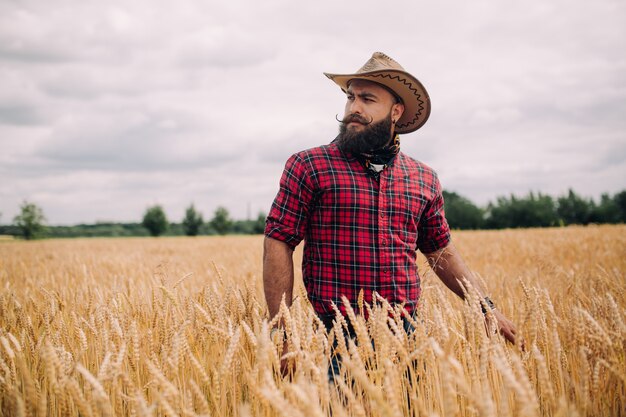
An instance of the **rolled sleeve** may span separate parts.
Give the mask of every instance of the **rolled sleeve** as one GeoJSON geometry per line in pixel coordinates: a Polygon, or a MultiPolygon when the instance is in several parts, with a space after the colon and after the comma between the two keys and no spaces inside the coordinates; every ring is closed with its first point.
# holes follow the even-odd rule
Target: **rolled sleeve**
{"type": "Polygon", "coordinates": [[[444,206],[444,202],[441,185],[436,175],[434,178],[434,197],[427,206],[421,218],[418,234],[418,240],[417,245],[419,250],[423,253],[430,253],[445,247],[451,242],[449,226],[445,217],[444,206]]]}
{"type": "Polygon", "coordinates": [[[307,172],[305,164],[298,153],[290,157],[286,163],[280,182],[279,190],[274,200],[266,221],[265,236],[281,241],[294,248],[301,242],[304,237],[308,222],[310,205],[314,194],[310,176],[307,172]]]}

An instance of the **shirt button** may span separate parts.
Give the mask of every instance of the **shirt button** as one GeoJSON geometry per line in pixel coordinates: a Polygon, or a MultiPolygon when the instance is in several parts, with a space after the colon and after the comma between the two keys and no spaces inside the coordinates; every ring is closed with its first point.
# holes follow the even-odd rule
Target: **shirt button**
{"type": "Polygon", "coordinates": [[[386,246],[386,240],[382,240],[382,245],[385,246],[386,246]]]}
{"type": "Polygon", "coordinates": [[[385,213],[383,212],[381,212],[380,215],[381,217],[385,217],[385,213]]]}

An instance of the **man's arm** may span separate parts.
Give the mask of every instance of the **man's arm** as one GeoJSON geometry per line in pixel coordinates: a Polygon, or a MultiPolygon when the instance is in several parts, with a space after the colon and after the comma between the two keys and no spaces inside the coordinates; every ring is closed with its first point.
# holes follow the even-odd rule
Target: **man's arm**
{"type": "MultiPolygon", "coordinates": [[[[263,268],[263,276],[264,292],[271,320],[278,314],[283,295],[284,295],[287,307],[291,307],[292,301],[294,280],[293,259],[293,251],[291,247],[283,242],[272,238],[266,237],[264,241],[263,268]]],[[[280,364],[281,373],[284,376],[288,374],[290,367],[290,362],[286,359],[281,359],[280,364]]],[[[283,338],[282,354],[288,352],[288,343],[286,338],[283,338]]],[[[278,327],[282,327],[285,323],[279,323],[278,327]]]]}
{"type": "Polygon", "coordinates": [[[294,280],[293,257],[293,251],[291,247],[285,243],[278,240],[266,237],[264,241],[263,270],[263,280],[265,296],[269,311],[270,319],[274,317],[279,312],[281,300],[284,294],[287,306],[290,307],[292,302],[294,280]]]}
{"type": "MultiPolygon", "coordinates": [[[[445,285],[452,291],[464,300],[463,279],[467,280],[470,286],[477,291],[483,300],[487,295],[481,287],[473,274],[466,265],[458,251],[451,242],[446,247],[425,255],[430,266],[445,285]]],[[[502,335],[512,343],[515,343],[516,333],[515,326],[498,310],[494,308],[493,313],[497,321],[498,327],[502,335]]]]}

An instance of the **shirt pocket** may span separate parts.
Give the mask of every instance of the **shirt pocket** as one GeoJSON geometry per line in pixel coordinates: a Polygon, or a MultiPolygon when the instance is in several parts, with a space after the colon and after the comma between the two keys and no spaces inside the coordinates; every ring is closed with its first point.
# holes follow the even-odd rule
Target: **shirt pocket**
{"type": "Polygon", "coordinates": [[[421,196],[417,194],[412,195],[406,192],[399,192],[392,197],[390,207],[390,227],[398,244],[402,246],[407,246],[412,250],[417,250],[418,230],[419,221],[424,204],[421,200],[421,196]]]}

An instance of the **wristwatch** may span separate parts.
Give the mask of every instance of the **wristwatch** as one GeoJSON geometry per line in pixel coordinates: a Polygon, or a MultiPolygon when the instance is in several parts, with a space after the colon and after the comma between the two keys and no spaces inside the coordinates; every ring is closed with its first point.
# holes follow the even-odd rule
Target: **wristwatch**
{"type": "Polygon", "coordinates": [[[487,308],[486,310],[485,305],[486,305],[492,310],[496,309],[496,307],[492,300],[488,297],[485,297],[484,300],[484,305],[482,302],[481,304],[481,308],[483,315],[487,313],[487,308]]]}
{"type": "Polygon", "coordinates": [[[281,337],[284,341],[285,335],[285,333],[284,328],[275,327],[270,330],[270,339],[273,340],[274,340],[274,335],[278,332],[280,332],[281,336],[281,337]]]}

